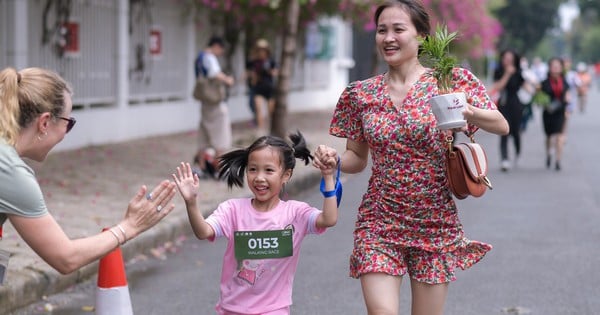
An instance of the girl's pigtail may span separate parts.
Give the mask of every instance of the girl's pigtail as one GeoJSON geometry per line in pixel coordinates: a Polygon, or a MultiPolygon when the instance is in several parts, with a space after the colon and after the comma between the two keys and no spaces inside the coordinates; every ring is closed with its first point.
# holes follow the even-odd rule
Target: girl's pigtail
{"type": "Polygon", "coordinates": [[[298,131],[289,135],[290,139],[292,142],[292,147],[295,159],[296,157],[304,161],[307,166],[313,158],[310,151],[307,147],[305,138],[303,136],[300,131],[298,131]]]}
{"type": "Polygon", "coordinates": [[[248,156],[248,149],[240,149],[228,152],[222,155],[218,158],[219,162],[219,179],[226,179],[228,187],[231,189],[234,186],[243,187],[244,178],[245,170],[247,166],[248,156]]]}

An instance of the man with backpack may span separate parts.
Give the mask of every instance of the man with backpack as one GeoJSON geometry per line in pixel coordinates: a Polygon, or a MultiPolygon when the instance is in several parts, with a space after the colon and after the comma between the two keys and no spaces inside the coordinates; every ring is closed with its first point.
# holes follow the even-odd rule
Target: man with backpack
{"type": "MultiPolygon", "coordinates": [[[[201,109],[198,133],[198,149],[194,159],[194,170],[200,178],[215,178],[218,172],[217,162],[217,158],[231,148],[232,144],[232,136],[231,125],[227,105],[224,99],[214,102],[201,101],[201,109]]],[[[210,39],[206,48],[198,54],[194,64],[196,78],[203,76],[210,80],[214,80],[226,86],[231,86],[235,83],[233,77],[225,74],[222,70],[217,58],[223,54],[225,50],[225,42],[221,37],[213,36],[210,39]]]]}

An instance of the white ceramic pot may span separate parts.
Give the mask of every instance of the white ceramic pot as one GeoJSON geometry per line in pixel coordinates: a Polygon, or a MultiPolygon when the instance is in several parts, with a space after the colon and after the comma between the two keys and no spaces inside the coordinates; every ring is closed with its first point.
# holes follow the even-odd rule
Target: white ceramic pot
{"type": "Polygon", "coordinates": [[[462,113],[467,106],[465,93],[460,92],[456,93],[443,94],[433,97],[429,100],[433,113],[437,121],[437,128],[445,130],[466,126],[466,121],[464,118],[462,113]]]}

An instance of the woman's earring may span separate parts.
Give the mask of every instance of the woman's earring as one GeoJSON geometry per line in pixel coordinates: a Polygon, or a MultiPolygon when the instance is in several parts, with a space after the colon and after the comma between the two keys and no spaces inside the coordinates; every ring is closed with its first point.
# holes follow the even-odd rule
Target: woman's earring
{"type": "Polygon", "coordinates": [[[45,136],[47,136],[47,131],[42,134],[43,136],[38,135],[37,137],[38,141],[42,141],[45,136]]]}

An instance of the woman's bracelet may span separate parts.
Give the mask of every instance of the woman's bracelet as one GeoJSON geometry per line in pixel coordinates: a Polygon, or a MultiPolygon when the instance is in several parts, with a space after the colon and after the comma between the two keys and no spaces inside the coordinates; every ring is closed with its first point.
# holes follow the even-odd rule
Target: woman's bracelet
{"type": "Polygon", "coordinates": [[[109,228],[111,229],[108,229],[114,236],[116,238],[117,242],[117,246],[120,246],[121,245],[125,243],[121,243],[121,241],[118,236],[117,232],[114,231],[113,228],[109,228]]]}
{"type": "Polygon", "coordinates": [[[120,230],[123,235],[124,240],[122,244],[120,245],[124,245],[127,241],[127,236],[125,231],[123,227],[119,224],[117,224],[116,227],[120,230]]]}

